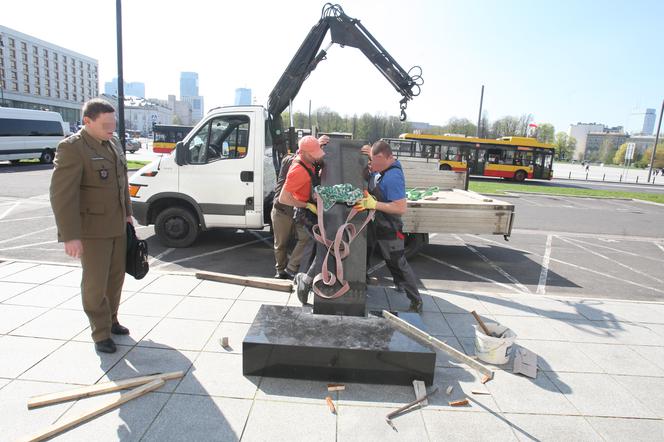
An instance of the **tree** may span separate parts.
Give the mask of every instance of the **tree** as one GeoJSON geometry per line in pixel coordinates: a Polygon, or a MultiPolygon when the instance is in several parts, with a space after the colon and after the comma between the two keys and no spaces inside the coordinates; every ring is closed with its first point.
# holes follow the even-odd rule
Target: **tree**
{"type": "Polygon", "coordinates": [[[502,118],[497,120],[493,123],[491,127],[491,131],[495,138],[507,136],[520,136],[520,121],[517,117],[511,116],[506,116],[502,118]]]}
{"type": "Polygon", "coordinates": [[[573,152],[576,147],[576,139],[567,135],[567,133],[561,131],[555,135],[554,146],[556,154],[555,153],[556,159],[563,160],[570,158],[573,152]]]}
{"type": "Polygon", "coordinates": [[[625,162],[625,158],[627,147],[627,143],[623,143],[618,149],[615,154],[613,158],[613,164],[620,165],[624,163],[625,162]]]}
{"type": "Polygon", "coordinates": [[[475,136],[477,129],[476,125],[466,118],[460,118],[452,117],[444,127],[445,133],[458,134],[468,136],[475,136]]]}
{"type": "Polygon", "coordinates": [[[603,163],[611,163],[615,156],[618,149],[610,139],[605,139],[602,143],[597,154],[597,160],[603,163]]]}
{"type": "MultiPolygon", "coordinates": [[[[658,143],[653,168],[664,168],[664,143],[658,143]]],[[[645,151],[641,159],[637,164],[643,167],[648,167],[652,156],[653,147],[648,147],[645,151]]]]}
{"type": "Polygon", "coordinates": [[[542,123],[536,128],[535,133],[536,138],[539,142],[552,144],[555,142],[554,127],[551,123],[542,123]]]}

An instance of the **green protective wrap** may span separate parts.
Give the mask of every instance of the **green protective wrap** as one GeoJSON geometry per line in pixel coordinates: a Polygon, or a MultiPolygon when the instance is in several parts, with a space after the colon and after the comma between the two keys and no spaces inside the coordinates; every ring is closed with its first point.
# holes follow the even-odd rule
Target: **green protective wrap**
{"type": "Polygon", "coordinates": [[[338,184],[331,186],[316,186],[314,190],[318,195],[320,195],[323,202],[323,206],[325,211],[329,210],[336,202],[345,203],[350,205],[354,204],[363,198],[363,193],[362,189],[354,188],[351,184],[346,183],[342,184],[338,184]]]}
{"type": "Polygon", "coordinates": [[[434,186],[427,188],[414,188],[406,190],[407,200],[412,201],[417,201],[432,195],[437,192],[439,192],[439,187],[434,186]]]}

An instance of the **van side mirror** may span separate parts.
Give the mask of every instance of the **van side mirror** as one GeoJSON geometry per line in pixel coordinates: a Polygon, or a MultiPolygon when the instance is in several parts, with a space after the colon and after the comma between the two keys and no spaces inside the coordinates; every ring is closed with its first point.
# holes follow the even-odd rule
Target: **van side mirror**
{"type": "Polygon", "coordinates": [[[176,143],[175,150],[175,163],[179,166],[183,166],[186,162],[186,150],[182,141],[180,141],[176,143]]]}

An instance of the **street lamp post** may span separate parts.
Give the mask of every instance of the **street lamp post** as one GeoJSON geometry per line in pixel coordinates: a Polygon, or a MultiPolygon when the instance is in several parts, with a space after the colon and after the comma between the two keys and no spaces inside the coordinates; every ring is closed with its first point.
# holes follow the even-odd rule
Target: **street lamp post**
{"type": "Polygon", "coordinates": [[[650,182],[651,177],[655,159],[657,147],[658,142],[661,128],[662,121],[662,117],[664,112],[664,99],[660,110],[659,121],[652,153],[650,163],[647,182],[650,182]]]}
{"type": "Polygon", "coordinates": [[[117,50],[118,80],[118,134],[123,150],[126,151],[125,127],[124,114],[124,96],[123,73],[122,35],[122,25],[121,0],[116,0],[116,28],[117,50]]]}

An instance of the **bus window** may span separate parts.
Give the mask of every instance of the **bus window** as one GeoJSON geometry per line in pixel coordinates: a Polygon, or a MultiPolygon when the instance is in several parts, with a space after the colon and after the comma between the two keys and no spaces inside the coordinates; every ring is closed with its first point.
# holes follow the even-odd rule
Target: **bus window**
{"type": "Polygon", "coordinates": [[[502,154],[502,150],[500,149],[489,149],[488,152],[487,150],[488,154],[487,162],[491,164],[501,164],[502,158],[501,159],[502,154]]]}
{"type": "Polygon", "coordinates": [[[515,163],[515,151],[513,150],[505,150],[504,152],[503,159],[503,163],[507,165],[514,165],[515,163]]]}

